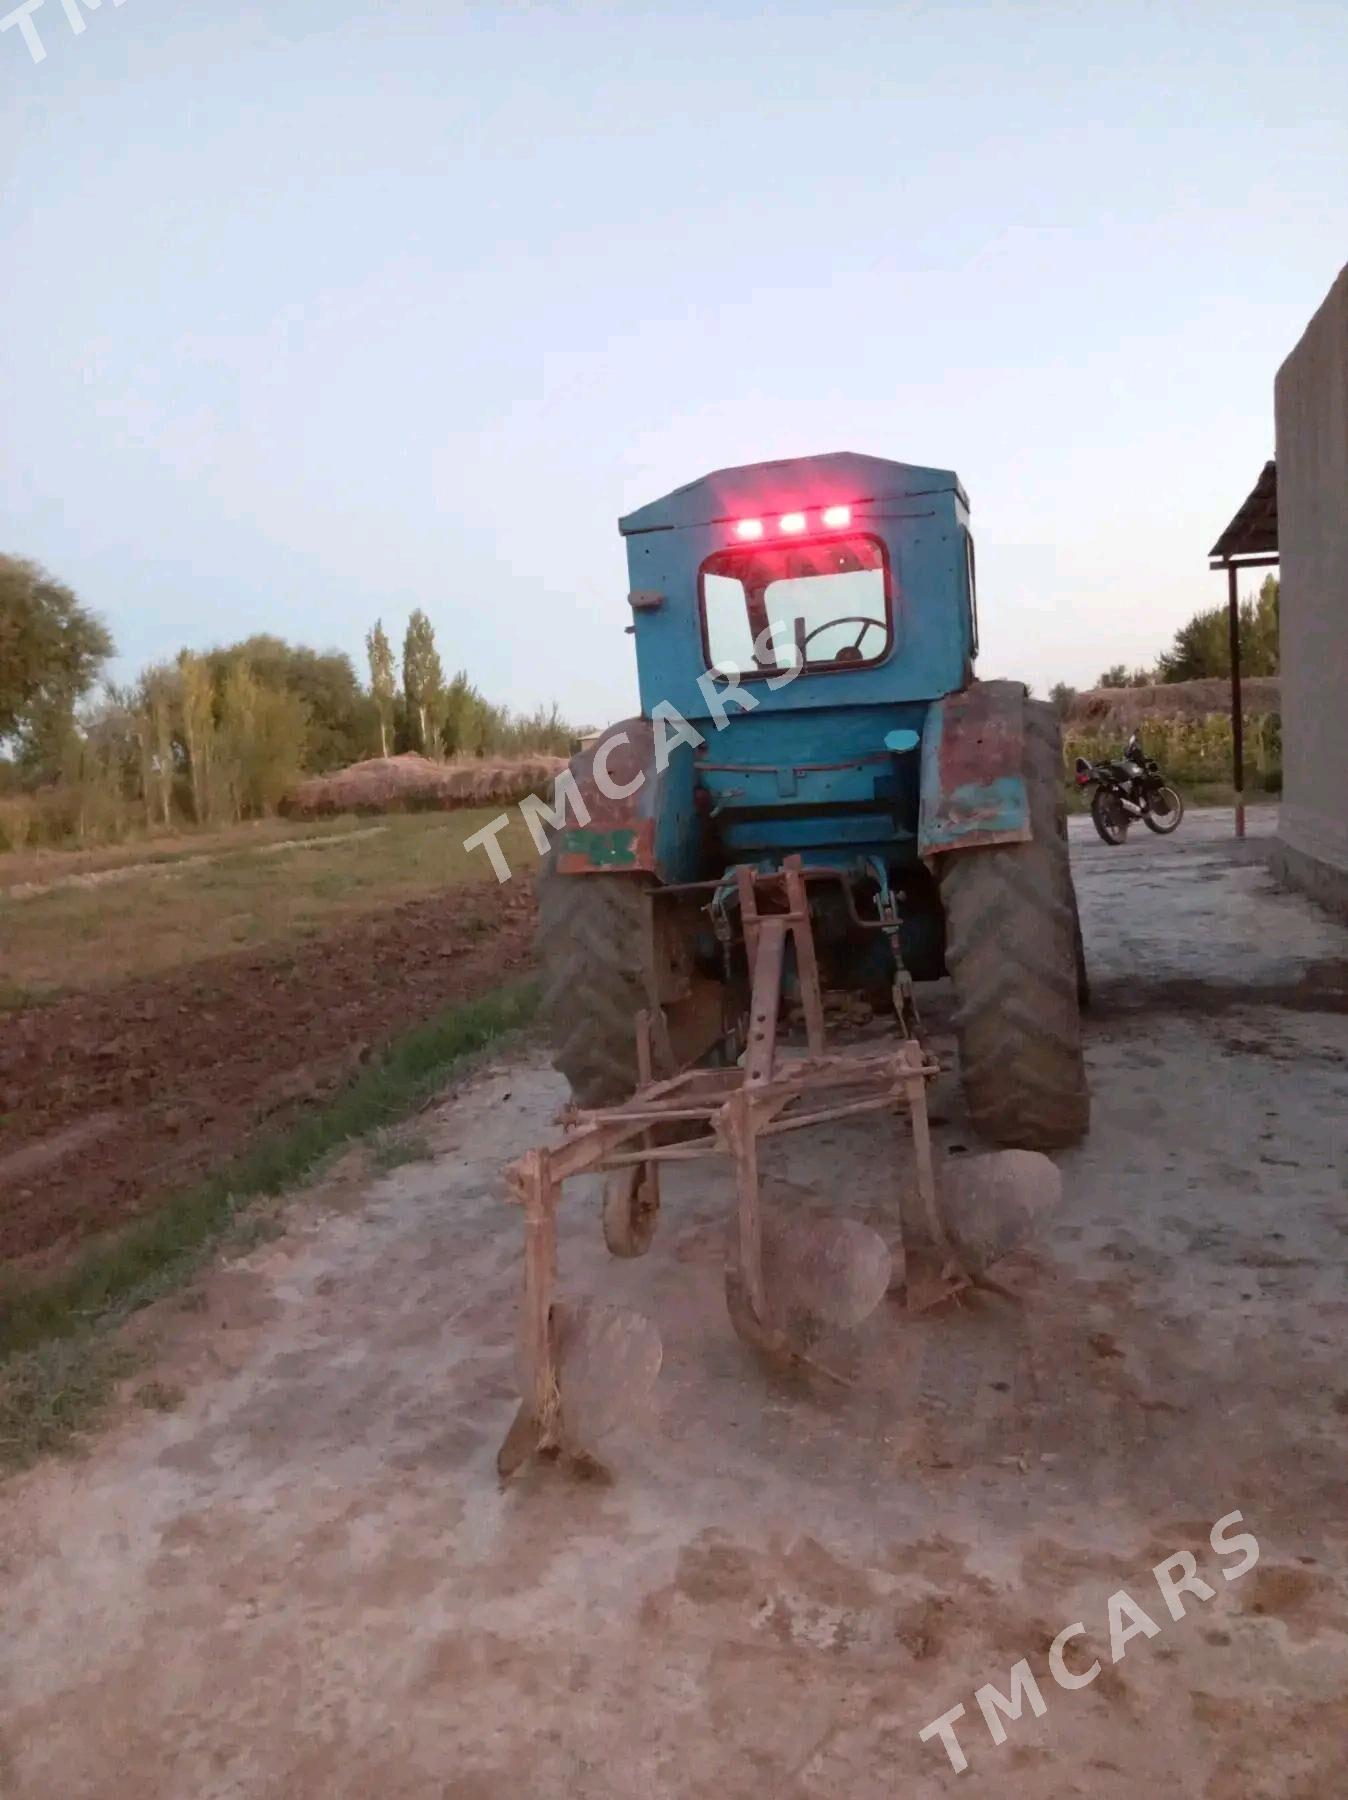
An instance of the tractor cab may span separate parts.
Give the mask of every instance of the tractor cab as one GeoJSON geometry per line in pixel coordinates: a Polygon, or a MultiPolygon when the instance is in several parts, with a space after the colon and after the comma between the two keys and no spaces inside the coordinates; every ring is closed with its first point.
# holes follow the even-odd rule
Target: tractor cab
{"type": "Polygon", "coordinates": [[[689,758],[692,772],[670,771],[676,790],[693,781],[695,801],[711,825],[702,845],[713,859],[773,866],[791,852],[819,865],[856,865],[914,857],[919,792],[918,749],[932,701],[969,685],[976,646],[973,558],[966,499],[954,473],[847,453],[723,469],[625,517],[642,710],[649,719],[672,707],[705,737],[689,758]]]}
{"type": "Polygon", "coordinates": [[[845,452],[717,471],[621,519],[627,545],[642,711],[666,702],[688,719],[714,716],[706,673],[743,684],[753,696],[753,710],[780,713],[929,701],[968,685],[977,648],[973,556],[966,497],[954,473],[845,452]]]}

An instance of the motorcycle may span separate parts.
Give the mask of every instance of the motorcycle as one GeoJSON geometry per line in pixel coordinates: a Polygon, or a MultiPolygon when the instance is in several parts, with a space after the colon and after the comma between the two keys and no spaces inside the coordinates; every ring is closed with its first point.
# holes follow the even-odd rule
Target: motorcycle
{"type": "Polygon", "coordinates": [[[1160,835],[1170,835],[1180,824],[1185,810],[1182,796],[1163,779],[1158,762],[1145,756],[1137,734],[1131,734],[1120,760],[1092,764],[1080,756],[1075,761],[1075,781],[1079,788],[1097,785],[1091,803],[1091,818],[1102,841],[1113,846],[1124,844],[1130,824],[1139,817],[1150,830],[1160,835]]]}

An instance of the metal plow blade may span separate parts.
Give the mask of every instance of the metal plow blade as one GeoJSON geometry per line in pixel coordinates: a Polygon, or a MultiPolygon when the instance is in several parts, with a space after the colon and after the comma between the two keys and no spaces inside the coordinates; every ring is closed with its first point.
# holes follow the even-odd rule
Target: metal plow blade
{"type": "Polygon", "coordinates": [[[663,1352],[659,1330],[651,1319],[632,1309],[589,1302],[554,1302],[549,1311],[548,1365],[541,1375],[527,1346],[521,1349],[519,1376],[523,1400],[497,1459],[498,1472],[507,1477],[537,1451],[555,1451],[578,1459],[594,1459],[596,1444],[644,1406],[659,1374],[663,1352]]]}
{"type": "Polygon", "coordinates": [[[659,1330],[650,1318],[632,1309],[591,1303],[568,1304],[564,1302],[553,1305],[552,1317],[563,1444],[574,1453],[583,1453],[645,1404],[661,1368],[663,1351],[659,1330]]]}
{"type": "Polygon", "coordinates": [[[849,1218],[824,1218],[762,1223],[761,1234],[762,1306],[754,1306],[739,1262],[737,1230],[733,1236],[726,1272],[727,1303],[733,1325],[742,1339],[760,1350],[803,1358],[827,1332],[855,1328],[878,1306],[889,1286],[893,1269],[892,1254],[884,1239],[870,1227],[849,1218]]]}
{"type": "Polygon", "coordinates": [[[968,1273],[976,1277],[1029,1240],[1044,1213],[1056,1206],[1062,1198],[1062,1174],[1045,1154],[1018,1148],[948,1160],[942,1173],[943,1226],[950,1243],[968,1273]]]}

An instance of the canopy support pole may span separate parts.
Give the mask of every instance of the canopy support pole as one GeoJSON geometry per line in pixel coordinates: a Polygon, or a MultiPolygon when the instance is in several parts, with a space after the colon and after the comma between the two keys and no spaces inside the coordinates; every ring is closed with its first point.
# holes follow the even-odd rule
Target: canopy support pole
{"type": "Polygon", "coordinates": [[[1240,624],[1236,566],[1228,562],[1228,616],[1231,674],[1232,761],[1235,814],[1235,836],[1242,840],[1246,834],[1244,790],[1243,725],[1241,678],[1240,624]]]}

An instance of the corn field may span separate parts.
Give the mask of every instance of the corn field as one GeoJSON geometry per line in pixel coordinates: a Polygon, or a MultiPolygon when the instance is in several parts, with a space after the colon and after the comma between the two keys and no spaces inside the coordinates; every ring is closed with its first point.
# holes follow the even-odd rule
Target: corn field
{"type": "MultiPolygon", "coordinates": [[[[1232,770],[1232,730],[1229,716],[1213,714],[1195,718],[1156,716],[1145,718],[1137,730],[1146,754],[1158,761],[1166,775],[1180,785],[1228,784],[1232,770]]],[[[1266,713],[1244,716],[1244,755],[1246,790],[1279,792],[1282,778],[1281,715],[1266,713]]],[[[1082,726],[1068,719],[1062,728],[1065,769],[1070,772],[1078,755],[1092,762],[1118,758],[1126,738],[1115,731],[1082,726]]]]}

